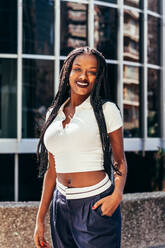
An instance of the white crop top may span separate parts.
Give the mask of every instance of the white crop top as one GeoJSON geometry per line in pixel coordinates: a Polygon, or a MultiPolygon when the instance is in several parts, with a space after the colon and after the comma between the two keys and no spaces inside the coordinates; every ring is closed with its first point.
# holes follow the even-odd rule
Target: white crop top
{"type": "MultiPolygon", "coordinates": [[[[94,114],[93,109],[90,103],[90,95],[82,104],[78,105],[75,109],[75,113],[69,124],[66,124],[65,128],[63,128],[62,121],[66,118],[64,113],[63,108],[67,101],[60,107],[58,114],[56,117],[47,129],[44,136],[44,143],[48,151],[53,154],[55,160],[56,172],[59,173],[65,173],[78,172],[93,171],[104,170],[103,163],[103,154],[98,125],[94,114]]],[[[119,111],[115,104],[110,102],[103,103],[103,110],[107,127],[107,132],[110,133],[118,129],[123,125],[121,116],[119,111]]],[[[51,112],[51,108],[47,113],[46,120],[51,112]]]]}

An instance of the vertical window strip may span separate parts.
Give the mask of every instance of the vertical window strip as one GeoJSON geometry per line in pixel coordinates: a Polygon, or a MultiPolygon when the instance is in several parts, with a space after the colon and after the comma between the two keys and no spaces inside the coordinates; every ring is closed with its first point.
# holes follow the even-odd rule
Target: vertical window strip
{"type": "Polygon", "coordinates": [[[119,18],[118,23],[119,23],[118,28],[118,42],[117,47],[118,45],[117,52],[117,57],[119,62],[118,71],[118,82],[115,82],[118,84],[117,89],[117,102],[120,108],[122,114],[123,116],[123,38],[124,20],[124,9],[123,0],[118,0],[118,7],[119,5],[118,12],[119,12],[118,17],[119,18]]]}
{"type": "Polygon", "coordinates": [[[57,93],[59,84],[59,80],[60,66],[60,0],[56,0],[55,3],[55,26],[54,24],[55,31],[54,33],[56,38],[54,39],[55,45],[54,44],[55,55],[54,72],[55,76],[54,83],[54,96],[57,93]]]}
{"type": "Polygon", "coordinates": [[[17,63],[17,140],[20,141],[21,141],[22,137],[22,42],[23,34],[22,36],[23,11],[23,7],[22,0],[18,0],[18,20],[17,24],[18,30],[18,37],[17,52],[18,56],[17,63]]]}
{"type": "Polygon", "coordinates": [[[164,46],[165,42],[165,1],[163,0],[161,2],[162,17],[161,22],[161,32],[160,30],[161,38],[161,66],[162,68],[160,72],[160,92],[161,96],[160,94],[161,105],[160,114],[161,134],[161,146],[164,151],[165,149],[165,101],[164,103],[165,95],[165,44],[164,46]]]}
{"type": "Polygon", "coordinates": [[[88,42],[89,46],[93,48],[94,46],[94,0],[89,0],[88,11],[88,42]]]}
{"type": "Polygon", "coordinates": [[[142,94],[142,104],[143,108],[141,109],[142,113],[142,132],[143,146],[142,150],[145,151],[146,149],[147,130],[147,118],[148,114],[147,103],[147,95],[148,77],[147,60],[147,43],[148,33],[147,35],[148,30],[148,26],[147,11],[147,1],[144,1],[144,10],[143,27],[143,56],[144,62],[143,60],[144,65],[143,72],[142,71],[143,75],[142,94]]]}

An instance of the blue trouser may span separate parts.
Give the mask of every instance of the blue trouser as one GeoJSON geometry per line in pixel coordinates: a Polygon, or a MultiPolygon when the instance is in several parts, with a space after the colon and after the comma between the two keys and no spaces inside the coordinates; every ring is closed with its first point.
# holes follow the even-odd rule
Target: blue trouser
{"type": "Polygon", "coordinates": [[[111,217],[101,215],[101,207],[99,206],[96,210],[92,210],[92,206],[93,206],[95,202],[104,197],[112,194],[113,190],[113,186],[111,186],[103,192],[99,194],[92,196],[84,198],[78,199],[68,199],[57,189],[55,189],[51,205],[50,212],[51,231],[53,247],[56,248],[120,248],[121,236],[121,222],[120,205],[116,210],[111,217]]]}

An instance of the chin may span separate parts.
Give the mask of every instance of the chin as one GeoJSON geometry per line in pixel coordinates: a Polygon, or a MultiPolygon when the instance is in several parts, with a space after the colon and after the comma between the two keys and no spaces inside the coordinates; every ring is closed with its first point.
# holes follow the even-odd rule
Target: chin
{"type": "Polygon", "coordinates": [[[90,95],[92,93],[90,92],[76,92],[77,95],[86,96],[86,95],[90,95]]]}

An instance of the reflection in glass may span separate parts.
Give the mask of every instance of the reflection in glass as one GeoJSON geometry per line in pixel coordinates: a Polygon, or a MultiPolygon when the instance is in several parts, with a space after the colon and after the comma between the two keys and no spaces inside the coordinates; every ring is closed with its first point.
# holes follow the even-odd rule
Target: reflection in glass
{"type": "Polygon", "coordinates": [[[160,96],[160,88],[159,75],[159,71],[154,69],[148,69],[148,108],[148,136],[151,137],[157,137],[160,135],[159,118],[160,100],[159,102],[160,96]]]}
{"type": "Polygon", "coordinates": [[[123,81],[124,83],[123,90],[123,94],[124,114],[124,121],[125,137],[138,137],[139,135],[139,106],[140,108],[139,87],[140,82],[139,79],[139,69],[138,67],[128,66],[125,65],[124,68],[124,77],[123,81]]]}
{"type": "Polygon", "coordinates": [[[23,104],[23,111],[22,116],[23,114],[22,121],[23,119],[22,128],[22,134],[23,138],[38,138],[40,133],[41,128],[45,119],[45,114],[47,109],[50,105],[52,101],[54,94],[54,88],[53,84],[54,74],[54,61],[41,60],[25,59],[23,61],[23,100],[22,98],[23,104]]]}
{"type": "Polygon", "coordinates": [[[17,0],[1,0],[0,3],[0,53],[17,53],[17,0]]]}
{"type": "Polygon", "coordinates": [[[1,57],[0,62],[0,138],[16,138],[17,129],[16,125],[17,121],[17,63],[15,59],[2,59],[1,57]]]}
{"type": "Polygon", "coordinates": [[[140,16],[138,12],[137,11],[127,10],[125,8],[124,13],[124,52],[123,57],[124,55],[124,60],[135,61],[133,62],[138,62],[141,60],[140,57],[139,45],[140,43],[140,16]]]}
{"type": "Polygon", "coordinates": [[[0,163],[1,167],[0,180],[0,201],[14,201],[14,155],[12,154],[0,154],[0,163]]]}
{"type": "Polygon", "coordinates": [[[107,59],[117,59],[117,14],[117,10],[113,8],[106,7],[95,5],[94,10],[94,47],[98,49],[107,59]]]}
{"type": "Polygon", "coordinates": [[[23,53],[34,54],[54,55],[54,1],[52,0],[46,0],[48,1],[42,0],[38,1],[28,0],[24,0],[23,3],[23,53]]]}
{"type": "Polygon", "coordinates": [[[157,13],[160,12],[160,0],[148,0],[148,9],[152,11],[157,12],[157,13]]]}
{"type": "Polygon", "coordinates": [[[160,19],[156,17],[148,15],[148,62],[149,64],[153,64],[160,65],[160,19]]]}
{"type": "Polygon", "coordinates": [[[61,55],[66,55],[72,50],[75,48],[88,45],[87,24],[87,17],[88,11],[87,6],[86,4],[82,4],[71,2],[61,2],[61,31],[60,33],[61,37],[61,41],[60,45],[61,49],[61,55]]]}
{"type": "Polygon", "coordinates": [[[141,0],[124,0],[124,4],[127,5],[138,8],[140,8],[140,4],[141,0]]]}
{"type": "Polygon", "coordinates": [[[34,154],[22,154],[20,155],[19,156],[19,201],[36,201],[40,200],[40,196],[42,187],[42,180],[38,178],[38,165],[36,162],[36,155],[34,154]]]}

